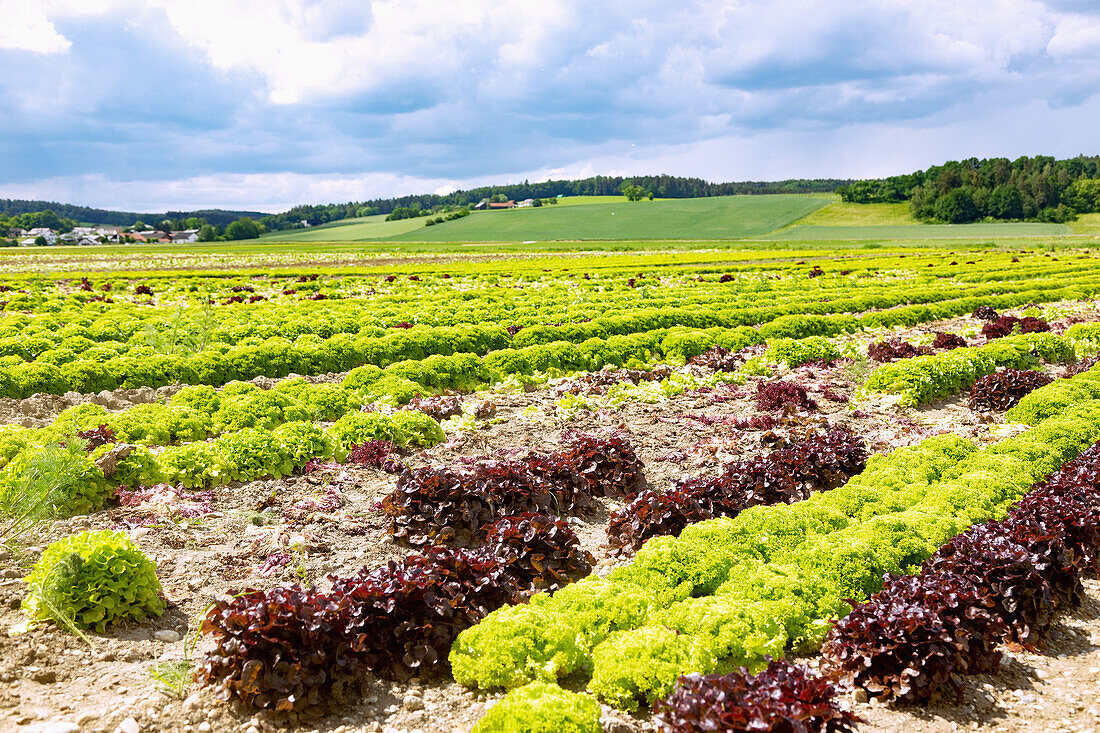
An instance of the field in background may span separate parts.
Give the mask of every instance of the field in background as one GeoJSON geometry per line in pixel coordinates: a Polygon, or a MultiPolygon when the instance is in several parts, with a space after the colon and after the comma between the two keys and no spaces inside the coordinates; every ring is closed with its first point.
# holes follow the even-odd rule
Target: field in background
{"type": "Polygon", "coordinates": [[[827,204],[829,199],[802,196],[770,195],[766,196],[741,196],[593,204],[581,206],[557,206],[478,213],[466,218],[392,237],[393,241],[465,242],[541,241],[549,240],[694,239],[733,239],[765,234],[793,222],[827,204]]]}
{"type": "Polygon", "coordinates": [[[363,251],[435,252],[474,246],[511,251],[533,248],[592,250],[651,249],[658,246],[684,248],[683,242],[723,247],[732,240],[795,242],[905,240],[955,242],[961,239],[996,239],[1075,235],[1100,236],[1100,214],[1088,214],[1067,225],[1032,222],[1004,222],[957,225],[920,224],[909,215],[908,204],[852,204],[827,195],[758,195],[628,202],[622,196],[581,196],[561,198],[557,205],[489,212],[476,212],[468,217],[427,227],[421,218],[387,222],[384,215],[345,220],[313,228],[272,233],[251,244],[233,243],[234,248],[284,243],[361,245],[363,251]]]}
{"type": "Polygon", "coordinates": [[[908,203],[864,204],[842,202],[838,195],[830,204],[795,222],[799,225],[832,226],[904,225],[919,223],[910,216],[908,203]]]}
{"type": "Polygon", "coordinates": [[[1068,226],[1075,234],[1100,235],[1100,213],[1091,213],[1079,215],[1077,220],[1069,223],[1068,226]]]}
{"type": "Polygon", "coordinates": [[[424,219],[408,219],[387,222],[384,214],[343,220],[315,227],[275,232],[265,235],[260,239],[267,241],[322,242],[331,241],[352,241],[385,238],[424,227],[424,219]]]}
{"type": "Polygon", "coordinates": [[[1072,234],[1070,227],[1062,224],[1051,224],[1036,222],[1007,222],[1003,223],[983,223],[952,225],[920,224],[898,225],[872,225],[818,226],[799,224],[779,232],[769,234],[765,238],[778,241],[884,240],[940,240],[1053,236],[1072,234]]]}

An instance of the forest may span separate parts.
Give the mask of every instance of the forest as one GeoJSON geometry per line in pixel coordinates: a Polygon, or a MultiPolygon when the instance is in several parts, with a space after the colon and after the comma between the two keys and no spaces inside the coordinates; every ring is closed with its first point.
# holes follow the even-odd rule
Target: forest
{"type": "Polygon", "coordinates": [[[1062,222],[1073,220],[1079,214],[1100,211],[1100,156],[1081,156],[1064,160],[1043,156],[1017,158],[1014,162],[1004,158],[979,159],[971,158],[931,167],[924,171],[881,179],[865,180],[839,186],[837,191],[845,202],[870,203],[909,202],[913,216],[919,220],[964,223],[984,219],[1062,222]]]}

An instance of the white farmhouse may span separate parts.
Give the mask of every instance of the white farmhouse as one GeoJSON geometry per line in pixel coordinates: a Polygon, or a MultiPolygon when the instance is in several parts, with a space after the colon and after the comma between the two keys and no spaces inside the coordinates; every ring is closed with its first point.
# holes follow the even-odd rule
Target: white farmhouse
{"type": "Polygon", "coordinates": [[[193,243],[198,241],[199,229],[189,229],[186,230],[171,232],[170,236],[173,243],[193,243]]]}
{"type": "Polygon", "coordinates": [[[33,245],[34,240],[41,236],[46,240],[47,244],[53,245],[57,242],[59,237],[52,229],[42,227],[30,229],[26,232],[26,236],[30,239],[33,245]]]}

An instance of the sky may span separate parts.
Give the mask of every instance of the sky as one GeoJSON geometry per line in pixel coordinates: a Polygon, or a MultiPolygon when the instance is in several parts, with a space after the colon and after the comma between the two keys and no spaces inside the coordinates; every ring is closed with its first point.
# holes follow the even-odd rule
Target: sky
{"type": "Polygon", "coordinates": [[[908,172],[956,158],[1100,154],[1100,2],[1093,0],[877,0],[736,0],[695,2],[586,0],[0,0],[0,197],[42,199],[136,212],[216,208],[279,211],[300,203],[328,203],[550,178],[667,173],[721,181],[827,177],[869,178],[908,172]]]}

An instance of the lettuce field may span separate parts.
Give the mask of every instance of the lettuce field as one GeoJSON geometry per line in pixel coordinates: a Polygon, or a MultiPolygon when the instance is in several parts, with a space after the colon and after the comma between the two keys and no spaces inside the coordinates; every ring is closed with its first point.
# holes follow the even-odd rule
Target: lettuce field
{"type": "MultiPolygon", "coordinates": [[[[24,731],[360,731],[561,732],[1095,730],[1100,726],[1100,253],[1013,240],[994,245],[615,252],[385,251],[337,247],[165,250],[5,256],[0,265],[0,729],[24,731]]],[[[791,198],[808,212],[821,202],[791,198]]]]}

